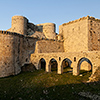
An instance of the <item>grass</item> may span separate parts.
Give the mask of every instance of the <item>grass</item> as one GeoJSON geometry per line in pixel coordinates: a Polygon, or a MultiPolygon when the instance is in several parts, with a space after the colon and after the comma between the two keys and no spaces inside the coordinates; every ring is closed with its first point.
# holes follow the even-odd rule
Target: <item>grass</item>
{"type": "Polygon", "coordinates": [[[85,83],[88,79],[88,78],[91,74],[91,72],[85,72],[81,71],[81,75],[83,72],[83,76],[73,76],[72,73],[67,71],[67,69],[64,69],[64,73],[61,75],[59,75],[55,72],[57,71],[50,72],[52,73],[47,73],[43,70],[30,72],[23,72],[16,76],[12,76],[0,79],[0,100],[90,100],[89,98],[85,98],[78,95],[78,93],[83,91],[88,92],[90,92],[94,94],[100,95],[100,86],[99,82],[97,83],[85,83]]]}

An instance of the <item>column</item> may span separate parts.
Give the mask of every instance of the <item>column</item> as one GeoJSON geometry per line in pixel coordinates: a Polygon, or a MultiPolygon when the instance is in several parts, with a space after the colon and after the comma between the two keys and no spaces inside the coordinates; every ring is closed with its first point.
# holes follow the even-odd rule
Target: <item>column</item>
{"type": "Polygon", "coordinates": [[[58,74],[62,74],[63,72],[63,67],[60,60],[59,62],[58,60],[58,74]]]}
{"type": "Polygon", "coordinates": [[[49,63],[50,62],[46,62],[46,72],[51,72],[51,67],[49,63]]]}
{"type": "Polygon", "coordinates": [[[78,74],[79,76],[79,67],[77,66],[77,62],[75,61],[73,61],[73,75],[77,76],[78,74]]]}

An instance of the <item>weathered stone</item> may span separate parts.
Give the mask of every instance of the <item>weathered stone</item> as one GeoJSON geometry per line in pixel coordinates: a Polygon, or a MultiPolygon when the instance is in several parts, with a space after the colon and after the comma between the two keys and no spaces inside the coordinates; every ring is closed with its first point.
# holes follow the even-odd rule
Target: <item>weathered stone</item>
{"type": "Polygon", "coordinates": [[[93,17],[89,17],[89,16],[81,18],[77,20],[62,24],[59,28],[59,34],[58,36],[55,32],[55,24],[51,23],[47,23],[34,25],[33,23],[29,23],[27,18],[26,18],[22,16],[13,16],[12,19],[12,27],[6,31],[0,31],[0,77],[3,77],[11,75],[15,75],[21,72],[22,69],[25,70],[31,70],[31,68],[21,68],[24,65],[32,63],[36,68],[37,69],[41,69],[42,65],[41,66],[42,62],[41,59],[44,59],[45,63],[45,68],[46,72],[51,72],[51,67],[53,66],[51,61],[53,58],[56,62],[54,66],[57,66],[57,71],[58,75],[63,73],[63,68],[67,66],[73,68],[73,75],[79,75],[80,70],[85,70],[89,71],[92,70],[92,77],[95,73],[99,73],[100,71],[98,71],[100,64],[100,37],[100,27],[99,29],[100,24],[100,20],[93,17]]]}

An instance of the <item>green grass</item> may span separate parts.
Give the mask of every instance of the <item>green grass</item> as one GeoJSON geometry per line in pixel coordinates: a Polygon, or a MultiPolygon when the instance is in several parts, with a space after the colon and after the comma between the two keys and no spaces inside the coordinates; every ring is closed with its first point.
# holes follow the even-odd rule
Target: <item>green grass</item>
{"type": "Polygon", "coordinates": [[[83,76],[73,76],[72,73],[67,71],[67,69],[64,69],[64,73],[62,75],[58,75],[56,71],[50,72],[52,73],[47,73],[43,70],[30,72],[23,72],[16,76],[12,76],[5,78],[1,78],[0,81],[0,100],[89,100],[89,98],[84,98],[79,96],[78,93],[83,91],[87,92],[91,92],[91,93],[100,95],[100,88],[99,83],[85,83],[88,79],[88,78],[91,74],[91,72],[82,72],[84,71],[80,72],[83,73],[83,76]]]}

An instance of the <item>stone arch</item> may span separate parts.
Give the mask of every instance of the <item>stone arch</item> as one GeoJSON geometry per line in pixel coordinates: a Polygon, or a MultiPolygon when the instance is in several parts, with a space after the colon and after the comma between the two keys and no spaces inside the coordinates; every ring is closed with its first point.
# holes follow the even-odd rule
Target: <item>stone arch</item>
{"type": "Polygon", "coordinates": [[[81,69],[82,68],[80,68],[82,63],[85,61],[88,63],[88,67],[87,65],[85,69],[84,67],[84,70],[88,71],[92,70],[92,65],[91,61],[87,58],[84,57],[82,58],[78,61],[78,66],[77,64],[79,72],[81,69]]]}
{"type": "Polygon", "coordinates": [[[50,71],[57,71],[58,67],[58,63],[56,59],[52,58],[53,59],[50,59],[49,63],[50,71]]]}
{"type": "Polygon", "coordinates": [[[62,66],[65,67],[71,67],[72,61],[70,59],[66,58],[62,61],[62,66]]]}
{"type": "Polygon", "coordinates": [[[45,69],[46,65],[46,60],[43,58],[42,57],[39,61],[38,67],[40,68],[38,69],[45,69]]]}
{"type": "Polygon", "coordinates": [[[62,70],[69,67],[71,68],[72,61],[68,58],[67,58],[63,59],[63,60],[61,64],[62,70]]]}

